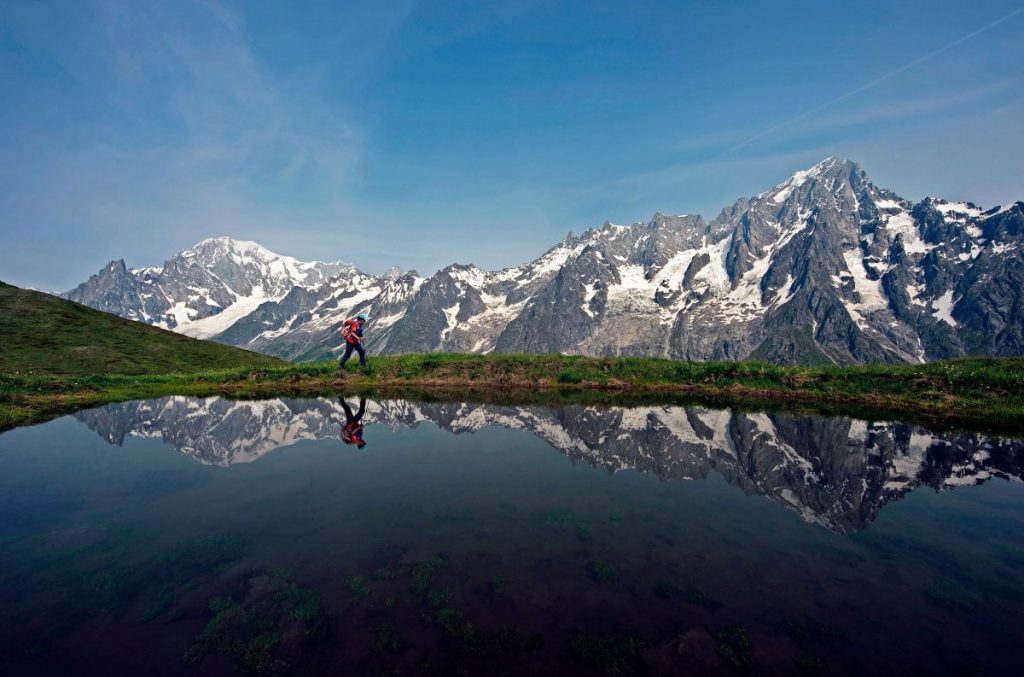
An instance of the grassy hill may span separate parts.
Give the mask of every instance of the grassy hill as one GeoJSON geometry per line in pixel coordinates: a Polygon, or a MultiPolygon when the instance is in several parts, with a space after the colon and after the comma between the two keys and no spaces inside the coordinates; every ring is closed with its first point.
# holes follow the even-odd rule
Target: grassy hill
{"type": "Polygon", "coordinates": [[[284,362],[271,357],[212,342],[202,341],[102,312],[40,292],[25,290],[0,282],[0,372],[64,375],[113,374],[137,375],[194,372],[213,369],[284,366],[284,362]]]}

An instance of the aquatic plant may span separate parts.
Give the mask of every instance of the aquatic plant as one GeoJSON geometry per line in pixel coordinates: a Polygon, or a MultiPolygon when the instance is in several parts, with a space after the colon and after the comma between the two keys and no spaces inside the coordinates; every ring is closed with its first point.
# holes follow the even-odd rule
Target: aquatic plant
{"type": "Polygon", "coordinates": [[[707,595],[700,587],[691,586],[682,591],[682,598],[686,603],[703,607],[710,610],[714,610],[721,607],[721,604],[707,595]]]}
{"type": "Polygon", "coordinates": [[[245,549],[245,542],[241,537],[231,534],[213,534],[205,537],[177,544],[166,551],[163,556],[163,563],[175,578],[190,577],[221,569],[242,557],[245,549]]]}
{"type": "Polygon", "coordinates": [[[288,592],[287,605],[290,609],[290,617],[303,622],[310,627],[325,615],[320,597],[310,589],[294,586],[288,592]]]}
{"type": "Polygon", "coordinates": [[[370,594],[370,589],[365,580],[360,576],[356,575],[349,578],[346,584],[348,591],[357,601],[364,598],[370,594]]]}
{"type": "Polygon", "coordinates": [[[793,616],[786,619],[783,625],[784,632],[790,637],[799,643],[811,640],[825,643],[829,643],[847,636],[842,627],[835,623],[825,622],[806,616],[793,616]]]}
{"type": "Polygon", "coordinates": [[[426,560],[412,565],[410,571],[411,587],[413,591],[422,594],[426,593],[437,574],[447,566],[447,560],[440,556],[432,556],[426,560]]]}
{"type": "Polygon", "coordinates": [[[473,624],[467,621],[460,611],[447,607],[437,611],[436,620],[441,626],[446,635],[461,642],[466,643],[472,642],[475,636],[476,630],[473,624]]]}
{"type": "Polygon", "coordinates": [[[545,516],[545,521],[551,524],[564,525],[575,522],[575,518],[572,512],[566,509],[556,509],[548,512],[545,516]]]}
{"type": "Polygon", "coordinates": [[[581,632],[572,636],[569,641],[568,650],[572,661],[580,666],[610,677],[624,677],[643,673],[638,659],[640,651],[646,648],[646,643],[635,637],[605,637],[588,633],[581,632]]]}
{"type": "Polygon", "coordinates": [[[817,658],[809,656],[799,656],[794,659],[794,665],[798,673],[805,675],[821,675],[826,674],[822,661],[817,658]]]}
{"type": "Polygon", "coordinates": [[[402,647],[402,643],[398,637],[393,626],[386,622],[380,624],[376,627],[372,647],[377,653],[398,651],[402,647]]]}
{"type": "Polygon", "coordinates": [[[446,607],[450,604],[452,597],[451,591],[443,590],[433,589],[428,592],[427,600],[429,605],[434,608],[446,607]]]}
{"type": "Polygon", "coordinates": [[[612,563],[605,561],[595,561],[591,560],[586,564],[585,569],[592,580],[604,584],[609,584],[617,582],[619,578],[619,574],[618,570],[612,563]]]}
{"type": "Polygon", "coordinates": [[[276,621],[272,600],[265,599],[253,600],[241,605],[236,604],[230,598],[220,597],[211,600],[210,609],[213,616],[184,655],[187,663],[198,664],[209,652],[230,655],[236,660],[237,666],[242,672],[259,674],[267,671],[273,662],[272,651],[280,640],[280,635],[275,631],[276,621]]]}
{"type": "Polygon", "coordinates": [[[144,576],[138,569],[126,567],[114,567],[96,572],[87,578],[79,591],[84,607],[89,613],[96,614],[109,613],[125,605],[137,596],[143,586],[144,576]]]}
{"type": "Polygon", "coordinates": [[[718,655],[733,667],[739,669],[750,669],[753,665],[753,649],[746,629],[741,627],[732,627],[721,630],[714,635],[718,643],[716,650],[718,655]]]}
{"type": "Polygon", "coordinates": [[[526,635],[514,627],[504,626],[495,632],[485,632],[477,629],[471,642],[465,645],[477,658],[481,659],[489,672],[504,673],[504,668],[509,667],[517,662],[522,652],[538,650],[544,646],[543,638],[538,635],[526,635]]]}
{"type": "Polygon", "coordinates": [[[163,615],[172,608],[176,600],[176,596],[173,589],[169,587],[162,587],[149,607],[142,615],[142,620],[151,621],[163,615]]]}
{"type": "Polygon", "coordinates": [[[934,603],[949,610],[965,612],[974,610],[982,601],[981,596],[967,587],[962,583],[951,578],[941,578],[928,585],[924,590],[927,597],[934,603]]]}
{"type": "Polygon", "coordinates": [[[303,643],[318,641],[326,637],[329,621],[319,598],[312,590],[299,586],[289,577],[263,573],[246,580],[244,596],[238,601],[229,596],[212,597],[209,607],[212,616],[185,654],[185,661],[196,665],[207,655],[211,653],[232,657],[239,672],[251,674],[279,674],[290,666],[278,656],[281,644],[286,644],[288,655],[301,654],[303,643]]]}
{"type": "Polygon", "coordinates": [[[375,570],[370,576],[375,580],[394,580],[406,576],[409,571],[409,566],[399,566],[397,567],[382,567],[375,570]]]}

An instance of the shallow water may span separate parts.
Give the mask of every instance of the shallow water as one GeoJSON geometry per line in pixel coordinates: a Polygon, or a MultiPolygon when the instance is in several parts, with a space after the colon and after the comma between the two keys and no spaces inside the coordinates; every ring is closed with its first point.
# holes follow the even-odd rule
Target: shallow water
{"type": "Polygon", "coordinates": [[[560,408],[370,401],[363,416],[365,447],[343,443],[346,412],[338,399],[243,402],[177,397],[112,405],[0,436],[0,671],[6,674],[526,674],[853,674],[887,672],[1015,674],[1024,650],[1018,640],[1024,599],[1024,442],[968,433],[936,433],[902,424],[666,407],[623,409],[574,406],[560,408]]]}

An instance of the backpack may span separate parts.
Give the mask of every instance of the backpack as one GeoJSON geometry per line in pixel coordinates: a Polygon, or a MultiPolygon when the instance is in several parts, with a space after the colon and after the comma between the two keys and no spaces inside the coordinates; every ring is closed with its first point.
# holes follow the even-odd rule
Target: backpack
{"type": "Polygon", "coordinates": [[[344,322],[341,333],[341,337],[347,341],[355,336],[355,330],[356,320],[349,319],[344,322]]]}

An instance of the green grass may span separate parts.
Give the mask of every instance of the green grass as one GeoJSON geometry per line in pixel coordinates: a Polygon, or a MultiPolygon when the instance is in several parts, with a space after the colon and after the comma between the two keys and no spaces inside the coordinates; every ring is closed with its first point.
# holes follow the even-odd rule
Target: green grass
{"type": "Polygon", "coordinates": [[[554,355],[475,355],[444,353],[415,354],[372,359],[366,368],[351,363],[341,372],[333,361],[289,366],[277,359],[210,342],[196,340],[94,310],[41,293],[22,290],[0,283],[0,430],[104,403],[177,394],[247,398],[282,396],[313,396],[357,391],[419,399],[450,399],[510,403],[603,403],[607,404],[698,403],[721,407],[782,408],[848,414],[877,419],[899,418],[934,425],[966,425],[1012,432],[1024,431],[1024,358],[975,358],[912,366],[891,365],[782,367],[759,362],[723,362],[695,363],[652,358],[596,358],[554,355]]]}
{"type": "Polygon", "coordinates": [[[711,406],[803,410],[818,413],[849,414],[877,420],[901,419],[939,426],[967,426],[1017,433],[1024,431],[1024,358],[974,358],[911,366],[870,365],[849,367],[783,367],[753,362],[693,363],[650,358],[596,358],[550,355],[473,355],[436,353],[375,358],[365,368],[351,364],[343,371],[333,362],[253,368],[249,367],[153,375],[69,375],[26,373],[0,373],[0,428],[44,419],[69,411],[110,402],[169,395],[220,395],[239,398],[321,395],[354,392],[419,399],[450,399],[510,403],[602,403],[606,404],[701,403],[711,406]],[[559,377],[566,372],[573,374],[571,381],[559,377]]]}
{"type": "Polygon", "coordinates": [[[0,372],[63,375],[104,374],[156,374],[230,368],[245,366],[260,367],[280,366],[286,363],[275,358],[208,341],[202,341],[102,312],[40,292],[20,289],[0,282],[0,372]]]}

